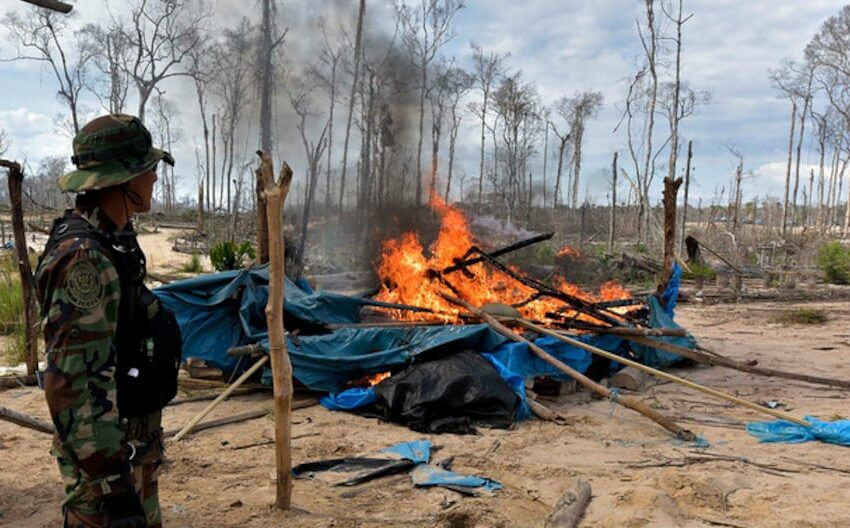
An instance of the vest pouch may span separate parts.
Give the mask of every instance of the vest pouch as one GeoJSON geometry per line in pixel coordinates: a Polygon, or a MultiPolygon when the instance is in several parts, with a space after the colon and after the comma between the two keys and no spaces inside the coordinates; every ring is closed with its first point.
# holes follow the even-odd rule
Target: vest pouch
{"type": "Polygon", "coordinates": [[[119,347],[117,351],[118,359],[117,389],[119,411],[122,417],[143,416],[163,409],[177,393],[177,379],[182,350],[182,337],[174,314],[163,306],[151,291],[142,285],[138,296],[133,318],[136,325],[133,332],[136,338],[125,341],[126,347],[119,347]]]}

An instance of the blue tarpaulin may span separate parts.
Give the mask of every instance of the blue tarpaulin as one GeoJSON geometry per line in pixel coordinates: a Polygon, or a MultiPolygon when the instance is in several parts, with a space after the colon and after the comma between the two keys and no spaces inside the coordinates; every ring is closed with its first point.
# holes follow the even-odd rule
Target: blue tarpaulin
{"type": "MultiPolygon", "coordinates": [[[[363,376],[400,368],[417,361],[421,354],[442,349],[449,351],[476,350],[485,354],[524,403],[517,414],[521,418],[529,416],[525,401],[524,379],[537,376],[549,376],[566,382],[569,378],[530,352],[525,344],[510,341],[483,324],[455,326],[450,325],[389,328],[344,328],[329,332],[322,329],[323,324],[344,324],[360,322],[359,311],[364,305],[384,305],[370,299],[325,292],[315,292],[286,279],[285,315],[287,320],[314,327],[316,334],[286,337],[295,378],[309,388],[334,393],[322,402],[329,408],[352,409],[369,402],[375,395],[367,390],[337,393],[348,382],[363,376]]],[[[268,266],[206,275],[173,283],[154,290],[163,304],[175,313],[183,335],[183,358],[195,357],[225,371],[236,368],[236,359],[225,353],[231,347],[255,343],[262,348],[268,348],[265,311],[268,295],[268,266]]],[[[535,342],[548,352],[579,372],[586,373],[591,361],[590,354],[553,338],[541,337],[535,342]]],[[[665,309],[654,296],[649,299],[651,327],[678,328],[671,315],[678,289],[679,269],[665,292],[665,309]]],[[[643,363],[656,367],[667,366],[679,360],[679,356],[647,347],[634,345],[634,350],[643,363]]],[[[605,350],[622,355],[629,349],[627,343],[619,337],[604,335],[581,335],[578,339],[605,350]]],[[[661,338],[686,347],[696,346],[692,337],[661,338]]]]}
{"type": "Polygon", "coordinates": [[[850,420],[839,420],[832,422],[823,421],[811,416],[806,416],[805,420],[812,426],[806,427],[799,424],[783,420],[764,422],[753,422],[746,425],[747,432],[756,437],[762,442],[799,443],[817,440],[828,443],[846,446],[850,446],[850,420]]]}

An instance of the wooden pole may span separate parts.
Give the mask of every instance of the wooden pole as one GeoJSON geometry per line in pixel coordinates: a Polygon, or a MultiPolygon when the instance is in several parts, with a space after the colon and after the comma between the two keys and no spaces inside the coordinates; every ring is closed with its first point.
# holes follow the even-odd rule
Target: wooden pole
{"type": "Polygon", "coordinates": [[[654,421],[672,433],[681,440],[692,441],[696,439],[693,433],[681,427],[671,420],[652,409],[643,402],[628,397],[620,396],[573,369],[527,339],[514,332],[487,313],[458,298],[443,294],[444,298],[455,304],[461,306],[489,325],[495,331],[514,341],[525,343],[534,354],[547,363],[576,380],[580,384],[595,393],[625,407],[633,410],[654,421]]]}
{"type": "Polygon", "coordinates": [[[40,7],[66,14],[70,12],[73,8],[73,6],[63,2],[56,0],[21,0],[27,3],[40,7]]]}
{"type": "Polygon", "coordinates": [[[642,364],[606,351],[556,332],[518,318],[517,323],[535,332],[555,338],[576,347],[595,354],[641,370],[659,378],[664,379],[739,405],[761,413],[808,427],[812,425],[804,420],[778,410],[768,408],[716,390],[642,364]]]}
{"type": "Polygon", "coordinates": [[[21,281],[22,296],[24,307],[24,325],[26,356],[25,360],[28,375],[34,375],[37,369],[37,360],[38,348],[36,332],[36,312],[32,281],[33,277],[28,255],[23,215],[22,195],[23,173],[19,163],[6,160],[0,160],[0,167],[8,168],[8,185],[15,247],[18,260],[18,265],[21,281]]]}
{"type": "Polygon", "coordinates": [[[55,431],[53,424],[48,422],[37,419],[2,406],[0,406],[0,419],[44,433],[53,434],[55,431]]]}
{"type": "Polygon", "coordinates": [[[260,153],[261,161],[261,170],[267,183],[266,195],[269,235],[269,294],[266,311],[269,340],[269,353],[271,357],[275,414],[276,479],[276,497],[275,506],[280,509],[289,509],[291,505],[292,482],[291,471],[291,409],[293,389],[292,384],[292,368],[286,347],[283,319],[285,273],[283,219],[283,206],[291,184],[293,172],[285,161],[281,169],[279,182],[272,182],[272,162],[268,153],[260,153]]]}
{"type": "Polygon", "coordinates": [[[608,253],[613,253],[614,248],[616,225],[617,188],[618,158],[618,152],[615,151],[613,156],[612,167],[612,178],[610,211],[609,212],[609,230],[608,245],[607,247],[608,253]]]}
{"type": "Polygon", "coordinates": [[[700,363],[729,368],[752,374],[768,377],[774,377],[794,380],[817,384],[846,388],[850,388],[850,380],[836,379],[784,371],[749,365],[715,353],[709,353],[642,336],[622,335],[624,339],[644,345],[674,353],[700,363]]]}
{"type": "Polygon", "coordinates": [[[269,360],[269,356],[263,356],[251,367],[247,370],[232,384],[209,404],[188,423],[178,432],[174,436],[174,441],[178,441],[191,431],[198,423],[225,399],[237,388],[243,384],[255,372],[269,360]]]}

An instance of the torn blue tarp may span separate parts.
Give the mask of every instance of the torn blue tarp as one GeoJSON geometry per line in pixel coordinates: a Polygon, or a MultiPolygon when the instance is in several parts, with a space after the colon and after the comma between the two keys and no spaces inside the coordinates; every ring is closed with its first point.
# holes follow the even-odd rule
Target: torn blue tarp
{"type": "MultiPolygon", "coordinates": [[[[664,368],[679,362],[683,358],[676,354],[641,344],[632,343],[631,347],[641,363],[654,368],[664,368]]],[[[672,317],[661,305],[654,295],[647,300],[650,308],[649,319],[649,328],[671,328],[678,329],[683,328],[675,322],[672,317]]],[[[695,350],[697,346],[696,340],[691,336],[671,336],[653,337],[653,339],[695,350]]]]}
{"type": "Polygon", "coordinates": [[[499,490],[503,486],[498,482],[487,478],[469,475],[462,475],[435,465],[427,464],[420,464],[415,467],[411,473],[411,479],[415,487],[452,486],[458,486],[466,488],[479,488],[491,493],[499,490]]]}
{"type": "Polygon", "coordinates": [[[380,451],[381,453],[392,454],[411,461],[417,464],[428,463],[430,456],[431,444],[430,440],[424,439],[414,441],[404,442],[391,446],[380,451]]]}
{"type": "Polygon", "coordinates": [[[828,443],[846,446],[850,446],[850,420],[839,420],[831,422],[827,422],[807,415],[804,419],[812,425],[808,427],[785,420],[763,422],[752,422],[746,425],[747,432],[757,438],[762,442],[798,443],[817,440],[828,443]]]}
{"type": "Polygon", "coordinates": [[[413,441],[402,442],[364,456],[316,461],[300,464],[292,469],[293,477],[298,478],[323,478],[322,474],[333,474],[323,480],[329,480],[335,485],[354,485],[384,476],[412,469],[411,478],[415,487],[441,486],[454,489],[459,487],[473,490],[478,489],[492,493],[503,487],[498,481],[482,477],[458,474],[440,466],[430,465],[431,442],[427,438],[413,441]],[[344,480],[339,480],[340,475],[344,476],[344,480]]]}
{"type": "MultiPolygon", "coordinates": [[[[501,375],[523,399],[525,390],[517,381],[532,376],[549,376],[563,380],[570,379],[529,352],[524,344],[510,342],[484,324],[456,326],[414,326],[403,328],[344,328],[329,332],[322,325],[358,323],[362,306],[385,304],[367,299],[331,293],[308,291],[286,279],[285,315],[287,322],[310,327],[310,331],[286,338],[295,378],[310,389],[337,392],[347,383],[362,376],[398,369],[408,365],[427,352],[474,350],[487,353],[501,364],[501,375]]],[[[206,275],[173,283],[154,290],[164,305],[175,313],[183,335],[183,358],[195,357],[224,370],[233,370],[237,360],[226,353],[229,348],[254,343],[267,350],[268,342],[264,309],[268,298],[268,267],[264,267],[206,275]]],[[[537,340],[537,344],[577,371],[584,373],[590,364],[591,354],[552,338],[544,337],[537,340]]],[[[680,356],[634,344],[633,348],[642,361],[653,367],[666,366],[678,360],[680,356]]],[[[605,335],[583,335],[578,338],[590,344],[615,353],[623,353],[625,347],[623,339],[605,335]]],[[[650,326],[679,328],[655,298],[650,298],[650,326]]],[[[691,348],[695,346],[694,338],[668,337],[663,340],[691,348]]],[[[668,289],[673,299],[678,290],[678,282],[672,279],[668,289]]]]}
{"type": "MultiPolygon", "coordinates": [[[[174,312],[182,333],[184,345],[184,359],[191,357],[199,358],[218,368],[230,370],[235,367],[236,359],[226,354],[228,348],[257,342],[267,338],[265,307],[268,297],[268,266],[258,268],[209,274],[159,287],[154,292],[168,309],[174,312]]],[[[323,292],[306,292],[286,278],[285,316],[308,324],[337,323],[359,323],[359,311],[362,306],[372,304],[370,300],[323,292]]]]}

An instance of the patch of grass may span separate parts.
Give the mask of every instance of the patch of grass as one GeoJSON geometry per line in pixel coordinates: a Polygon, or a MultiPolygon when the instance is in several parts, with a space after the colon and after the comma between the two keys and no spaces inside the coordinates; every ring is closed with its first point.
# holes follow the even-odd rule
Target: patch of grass
{"type": "Polygon", "coordinates": [[[709,266],[697,264],[689,264],[690,270],[692,271],[683,271],[683,279],[693,280],[700,278],[707,280],[714,280],[716,276],[715,270],[709,266]]]}
{"type": "Polygon", "coordinates": [[[193,253],[189,261],[181,267],[180,271],[186,273],[202,273],[203,269],[201,264],[199,255],[197,253],[193,253]]]}
{"type": "Polygon", "coordinates": [[[775,322],[787,324],[812,325],[820,325],[826,323],[829,319],[827,313],[822,310],[807,308],[797,308],[786,310],[775,318],[775,322]]]}
{"type": "Polygon", "coordinates": [[[0,273],[0,335],[7,335],[22,327],[23,302],[21,285],[18,278],[5,273],[0,273]]]}
{"type": "Polygon", "coordinates": [[[6,343],[4,353],[6,364],[10,366],[15,366],[25,362],[27,354],[26,351],[26,339],[23,327],[23,325],[20,325],[14,332],[9,335],[10,339],[6,343]]]}

